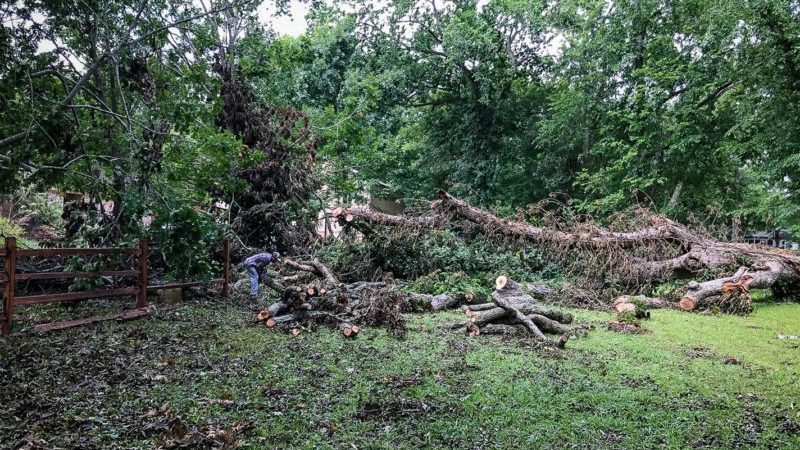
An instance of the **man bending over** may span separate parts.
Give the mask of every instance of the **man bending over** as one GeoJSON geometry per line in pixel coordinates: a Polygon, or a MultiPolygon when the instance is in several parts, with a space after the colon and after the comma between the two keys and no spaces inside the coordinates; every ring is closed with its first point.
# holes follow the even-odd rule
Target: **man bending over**
{"type": "Polygon", "coordinates": [[[244,264],[249,278],[251,295],[256,297],[258,294],[260,279],[263,273],[264,279],[266,282],[266,276],[263,272],[264,268],[271,263],[278,263],[280,256],[279,252],[266,252],[253,255],[244,260],[244,264]]]}

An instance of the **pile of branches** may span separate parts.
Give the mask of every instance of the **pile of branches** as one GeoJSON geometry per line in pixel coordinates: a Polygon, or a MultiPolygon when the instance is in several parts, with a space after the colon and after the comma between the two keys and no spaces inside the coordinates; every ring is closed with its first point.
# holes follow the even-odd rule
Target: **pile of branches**
{"type": "Polygon", "coordinates": [[[280,299],[258,314],[257,319],[269,327],[289,330],[296,335],[302,331],[311,329],[318,324],[338,328],[344,337],[356,337],[363,326],[379,325],[399,334],[405,333],[405,321],[401,313],[409,310],[409,303],[406,295],[397,290],[394,285],[383,281],[376,282],[364,281],[353,283],[342,283],[333,271],[317,259],[302,261],[284,258],[284,269],[292,274],[283,274],[269,270],[265,270],[268,286],[280,295],[280,299]]]}
{"type": "MultiPolygon", "coordinates": [[[[364,206],[337,209],[333,215],[341,225],[369,232],[373,226],[401,227],[413,233],[420,233],[427,229],[454,227],[467,230],[476,229],[487,236],[496,236],[519,245],[533,246],[564,267],[568,274],[588,280],[587,285],[601,289],[610,282],[628,294],[645,294],[655,283],[683,279],[688,281],[682,293],[675,298],[679,307],[688,310],[716,307],[723,312],[745,314],[752,310],[750,288],[780,288],[783,296],[800,294],[800,257],[795,252],[748,244],[723,242],[664,217],[639,211],[638,219],[624,228],[602,228],[589,221],[557,221],[543,217],[548,226],[536,226],[525,220],[502,218],[482,208],[476,207],[443,191],[439,191],[437,200],[430,203],[428,210],[418,214],[393,215],[381,213],[364,206]]],[[[608,308],[614,294],[605,299],[608,308]]]]}
{"type": "Polygon", "coordinates": [[[553,291],[548,287],[535,285],[522,287],[519,283],[500,275],[496,280],[491,302],[464,306],[463,309],[468,318],[465,323],[455,324],[452,328],[476,336],[483,334],[529,335],[539,340],[550,341],[544,333],[560,335],[556,342],[558,346],[563,348],[569,338],[576,330],[566,325],[573,322],[572,314],[545,307],[531,294],[549,296],[553,291]]]}

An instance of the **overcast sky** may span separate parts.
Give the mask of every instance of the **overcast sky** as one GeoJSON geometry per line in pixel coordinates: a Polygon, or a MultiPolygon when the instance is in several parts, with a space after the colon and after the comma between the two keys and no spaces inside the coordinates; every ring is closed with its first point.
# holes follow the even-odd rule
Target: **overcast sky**
{"type": "Polygon", "coordinates": [[[306,30],[306,23],[305,16],[309,9],[308,5],[295,1],[290,2],[290,15],[277,16],[273,15],[275,11],[274,2],[265,1],[257,9],[259,21],[264,24],[269,24],[275,32],[281,35],[296,36],[303,34],[306,30]]]}

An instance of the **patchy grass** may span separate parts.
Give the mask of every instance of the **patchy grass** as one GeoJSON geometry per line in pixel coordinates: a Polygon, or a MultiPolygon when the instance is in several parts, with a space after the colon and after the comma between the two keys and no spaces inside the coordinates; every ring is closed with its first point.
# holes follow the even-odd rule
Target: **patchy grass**
{"type": "Polygon", "coordinates": [[[356,340],[343,340],[337,333],[324,329],[294,337],[276,333],[252,322],[253,313],[247,307],[210,302],[127,323],[107,323],[37,336],[23,335],[0,340],[0,446],[14,448],[29,443],[43,447],[113,447],[122,448],[243,446],[250,448],[709,448],[800,448],[800,417],[796,408],[800,397],[800,340],[777,340],[777,333],[800,335],[800,304],[760,304],[749,318],[654,311],[647,335],[615,333],[606,329],[611,314],[575,311],[579,321],[597,325],[588,337],[572,340],[564,351],[539,346],[531,342],[488,336],[471,338],[446,332],[441,326],[464,318],[455,312],[411,317],[407,337],[401,340],[375,328],[365,329],[356,340]]]}

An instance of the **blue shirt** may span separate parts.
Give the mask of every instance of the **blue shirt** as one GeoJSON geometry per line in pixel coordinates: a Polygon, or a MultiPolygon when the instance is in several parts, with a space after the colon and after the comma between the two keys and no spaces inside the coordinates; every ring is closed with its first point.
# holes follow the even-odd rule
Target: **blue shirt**
{"type": "Polygon", "coordinates": [[[267,265],[271,262],[273,257],[271,253],[267,252],[253,255],[244,260],[244,266],[253,266],[259,268],[261,268],[267,265]]]}

